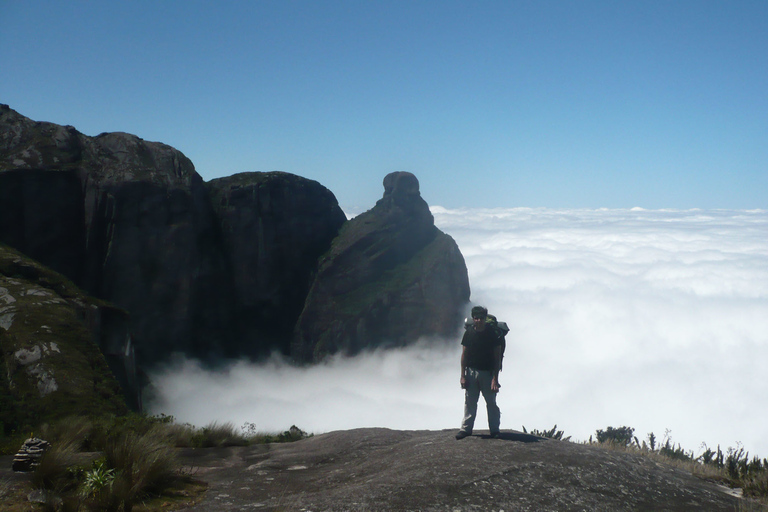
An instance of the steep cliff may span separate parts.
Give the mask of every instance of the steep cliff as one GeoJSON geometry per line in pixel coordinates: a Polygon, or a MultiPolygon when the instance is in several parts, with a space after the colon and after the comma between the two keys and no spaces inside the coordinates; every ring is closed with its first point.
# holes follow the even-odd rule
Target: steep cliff
{"type": "Polygon", "coordinates": [[[145,366],[166,359],[175,351],[206,359],[260,354],[277,347],[287,352],[293,324],[300,313],[317,257],[327,249],[345,219],[332,194],[318,183],[284,173],[244,174],[205,184],[184,154],[165,144],[149,142],[125,133],[106,133],[91,138],[68,126],[33,121],[0,104],[0,240],[67,276],[89,293],[130,311],[138,360],[145,366]]]}
{"type": "Polygon", "coordinates": [[[90,298],[62,276],[6,246],[0,245],[0,428],[8,432],[66,415],[104,413],[120,414],[127,411],[126,401],[137,410],[140,402],[126,313],[106,303],[90,298]]]}
{"type": "Polygon", "coordinates": [[[177,350],[198,354],[222,352],[222,333],[230,323],[226,303],[205,300],[222,295],[221,288],[228,280],[216,224],[203,181],[185,156],[167,145],[146,141],[126,133],[110,133],[88,138],[73,128],[29,120],[5,106],[0,106],[0,240],[69,277],[87,292],[130,311],[138,356],[144,362],[156,361],[177,350]]]}
{"type": "Polygon", "coordinates": [[[318,259],[326,251],[346,219],[333,194],[317,182],[282,172],[265,173],[244,173],[210,181],[208,185],[213,206],[220,223],[224,247],[234,280],[234,288],[238,338],[242,347],[253,347],[253,354],[276,346],[288,355],[293,328],[302,309],[318,259]]]}
{"type": "Polygon", "coordinates": [[[165,360],[177,352],[212,362],[221,357],[257,357],[277,348],[301,361],[317,360],[333,352],[355,353],[365,348],[406,345],[422,336],[454,335],[460,323],[460,311],[470,296],[465,262],[454,241],[436,228],[426,202],[420,197],[418,180],[411,173],[393,173],[384,178],[385,193],[374,208],[347,223],[334,195],[319,183],[286,173],[245,173],[204,183],[190,160],[174,148],[124,133],[106,133],[89,138],[72,127],[33,121],[0,104],[0,240],[70,278],[87,293],[110,302],[129,312],[138,365],[145,367],[165,360]]]}
{"type": "Polygon", "coordinates": [[[421,336],[453,336],[460,325],[461,311],[469,298],[469,283],[464,259],[453,239],[436,228],[427,204],[420,195],[418,180],[412,173],[395,172],[384,178],[384,195],[373,208],[347,222],[320,263],[317,274],[296,327],[291,354],[298,361],[316,361],[329,354],[339,352],[354,354],[364,349],[382,346],[400,346],[415,342],[421,336]]]}

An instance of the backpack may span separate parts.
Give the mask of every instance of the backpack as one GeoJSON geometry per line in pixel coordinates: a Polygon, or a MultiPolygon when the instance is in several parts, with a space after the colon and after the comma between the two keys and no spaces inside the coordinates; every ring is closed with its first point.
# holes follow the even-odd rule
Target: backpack
{"type": "MultiPolygon", "coordinates": [[[[506,341],[505,336],[510,330],[506,322],[499,322],[495,316],[487,313],[486,320],[486,328],[489,328],[497,334],[501,340],[501,357],[499,371],[501,371],[505,349],[506,349],[506,341]]],[[[474,323],[471,317],[469,318],[465,318],[465,331],[474,327],[474,323]]]]}

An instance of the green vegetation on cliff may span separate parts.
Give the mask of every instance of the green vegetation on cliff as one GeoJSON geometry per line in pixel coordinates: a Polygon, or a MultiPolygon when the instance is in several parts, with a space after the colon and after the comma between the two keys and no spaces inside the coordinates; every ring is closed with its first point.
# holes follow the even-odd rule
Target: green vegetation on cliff
{"type": "Polygon", "coordinates": [[[74,414],[87,415],[108,413],[123,414],[128,411],[122,392],[98,345],[101,332],[99,311],[110,306],[85,295],[67,279],[8,247],[0,245],[0,433],[8,434],[29,429],[43,422],[74,414]]]}

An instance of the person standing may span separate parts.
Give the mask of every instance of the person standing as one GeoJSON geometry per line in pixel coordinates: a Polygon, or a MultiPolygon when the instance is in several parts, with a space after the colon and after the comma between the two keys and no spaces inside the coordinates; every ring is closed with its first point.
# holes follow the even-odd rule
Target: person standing
{"type": "Polygon", "coordinates": [[[471,435],[473,430],[479,397],[481,392],[486,403],[489,426],[491,437],[498,437],[500,426],[500,410],[496,403],[496,398],[500,388],[498,376],[501,367],[502,347],[502,335],[496,330],[489,327],[486,322],[488,313],[486,308],[478,305],[471,310],[473,325],[465,330],[462,340],[461,373],[460,385],[465,391],[465,398],[464,415],[461,429],[455,436],[459,440],[471,435]]]}

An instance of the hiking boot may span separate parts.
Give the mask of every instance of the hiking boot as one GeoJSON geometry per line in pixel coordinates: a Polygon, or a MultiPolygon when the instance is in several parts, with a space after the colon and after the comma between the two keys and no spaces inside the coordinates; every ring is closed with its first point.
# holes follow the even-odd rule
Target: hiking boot
{"type": "Polygon", "coordinates": [[[490,437],[495,439],[500,437],[500,432],[491,432],[490,435],[490,437]]]}
{"type": "Polygon", "coordinates": [[[464,431],[460,431],[456,434],[455,438],[458,440],[460,440],[466,437],[470,436],[470,434],[464,431]]]}

